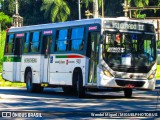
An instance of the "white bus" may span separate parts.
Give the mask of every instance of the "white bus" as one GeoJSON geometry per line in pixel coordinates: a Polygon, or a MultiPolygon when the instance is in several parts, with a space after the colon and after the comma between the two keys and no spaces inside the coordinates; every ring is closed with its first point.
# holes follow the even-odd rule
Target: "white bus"
{"type": "Polygon", "coordinates": [[[96,19],[92,19],[73,21],[58,23],[45,24],[21,27],[17,28],[10,28],[7,34],[4,54],[3,67],[3,74],[2,72],[3,79],[15,82],[26,82],[27,91],[32,92],[42,92],[44,86],[53,87],[62,87],[65,92],[76,92],[79,97],[84,97],[86,91],[90,88],[94,89],[109,88],[119,88],[124,90],[125,97],[132,97],[132,89],[142,89],[151,90],[155,89],[156,59],[156,43],[154,26],[151,24],[132,20],[116,18],[100,18],[96,19]]]}

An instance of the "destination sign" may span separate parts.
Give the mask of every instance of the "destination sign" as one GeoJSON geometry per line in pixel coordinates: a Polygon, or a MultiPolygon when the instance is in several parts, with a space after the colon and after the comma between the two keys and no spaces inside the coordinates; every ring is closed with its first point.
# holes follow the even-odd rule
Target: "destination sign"
{"type": "Polygon", "coordinates": [[[110,21],[107,20],[105,21],[104,22],[103,26],[104,24],[104,28],[107,28],[105,29],[110,28],[118,29],[127,30],[132,30],[145,31],[146,29],[146,24],[135,22],[121,21],[114,21],[108,20],[110,21]]]}
{"type": "Polygon", "coordinates": [[[24,37],[24,33],[20,33],[15,35],[17,36],[15,37],[24,37]]]}
{"type": "Polygon", "coordinates": [[[53,33],[53,31],[51,30],[46,30],[48,31],[43,31],[43,34],[47,35],[46,34],[48,35],[53,33]]]}

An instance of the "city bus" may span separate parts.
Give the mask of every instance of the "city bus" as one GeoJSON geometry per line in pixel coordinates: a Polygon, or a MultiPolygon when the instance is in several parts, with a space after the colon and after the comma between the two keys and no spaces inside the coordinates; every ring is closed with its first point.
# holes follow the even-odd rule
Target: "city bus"
{"type": "Polygon", "coordinates": [[[88,19],[64,22],[17,27],[10,28],[7,33],[4,53],[3,66],[3,71],[2,75],[3,79],[15,82],[22,82],[26,83],[27,92],[42,92],[44,87],[62,87],[64,92],[72,93],[76,93],[78,97],[85,97],[87,90],[96,89],[117,89],[124,90],[124,96],[128,98],[132,96],[133,89],[138,90],[155,90],[156,58],[156,43],[155,30],[153,24],[147,23],[141,21],[131,20],[124,18],[97,18],[95,19],[88,19]]]}

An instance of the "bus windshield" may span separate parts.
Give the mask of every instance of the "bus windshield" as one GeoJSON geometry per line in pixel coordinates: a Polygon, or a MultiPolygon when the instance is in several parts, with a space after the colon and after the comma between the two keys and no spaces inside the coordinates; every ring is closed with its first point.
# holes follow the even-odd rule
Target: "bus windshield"
{"type": "Polygon", "coordinates": [[[123,71],[125,72],[131,69],[128,68],[132,68],[133,69],[129,72],[139,72],[139,68],[144,69],[143,72],[148,72],[149,68],[155,63],[156,59],[156,44],[155,35],[153,34],[137,32],[133,33],[121,32],[109,32],[105,33],[105,38],[103,44],[103,58],[106,63],[114,70],[119,71],[123,71]],[[148,71],[147,69],[148,67],[148,71]]]}

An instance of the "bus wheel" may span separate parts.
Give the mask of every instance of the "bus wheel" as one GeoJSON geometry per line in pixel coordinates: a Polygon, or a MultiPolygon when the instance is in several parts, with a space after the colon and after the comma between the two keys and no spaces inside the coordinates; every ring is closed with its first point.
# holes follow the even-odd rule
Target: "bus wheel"
{"type": "Polygon", "coordinates": [[[32,73],[30,72],[28,72],[26,78],[26,83],[27,91],[32,93],[33,92],[42,92],[43,91],[43,87],[42,87],[38,84],[33,84],[32,81],[32,73]]]}
{"type": "Polygon", "coordinates": [[[82,74],[77,74],[77,87],[76,85],[77,89],[77,94],[79,98],[81,98],[85,97],[85,87],[83,87],[83,83],[82,74]]]}
{"type": "Polygon", "coordinates": [[[126,98],[131,98],[132,96],[132,89],[126,88],[124,90],[124,94],[126,98]]]}

